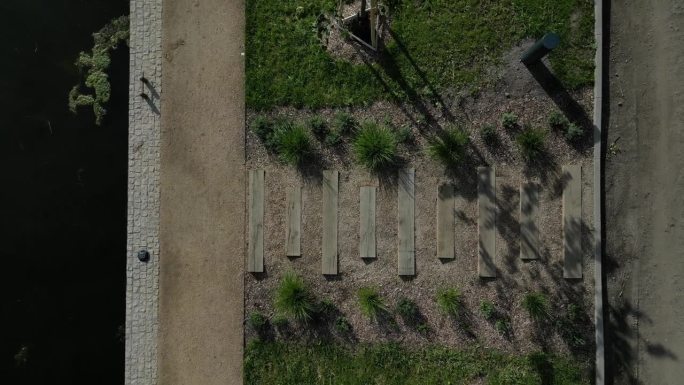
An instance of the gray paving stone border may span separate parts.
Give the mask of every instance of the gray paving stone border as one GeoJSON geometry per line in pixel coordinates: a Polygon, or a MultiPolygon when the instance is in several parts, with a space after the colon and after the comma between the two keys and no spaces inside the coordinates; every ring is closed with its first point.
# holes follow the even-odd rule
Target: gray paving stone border
{"type": "Polygon", "coordinates": [[[159,177],[160,167],[160,107],[162,50],[161,46],[162,0],[130,0],[130,53],[128,175],[127,252],[126,320],[125,329],[125,385],[153,385],[157,383],[157,354],[159,274],[159,213],[160,191],[159,177]],[[137,254],[142,250],[149,252],[149,262],[140,261],[137,254]],[[146,94],[149,99],[143,98],[140,93],[146,94]],[[147,83],[140,80],[143,75],[147,83]]]}

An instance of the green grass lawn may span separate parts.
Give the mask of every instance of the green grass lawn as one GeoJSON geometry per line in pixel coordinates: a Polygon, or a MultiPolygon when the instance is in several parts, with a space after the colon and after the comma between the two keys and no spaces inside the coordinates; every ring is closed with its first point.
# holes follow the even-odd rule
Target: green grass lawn
{"type": "Polygon", "coordinates": [[[394,18],[391,28],[394,38],[384,52],[381,62],[371,65],[355,65],[335,59],[328,55],[316,37],[315,25],[318,14],[334,11],[336,0],[247,0],[247,34],[246,43],[247,105],[252,108],[263,109],[284,105],[315,108],[330,106],[362,105],[380,99],[406,100],[419,97],[429,98],[446,87],[463,88],[480,86],[487,83],[486,69],[501,62],[502,54],[524,38],[539,38],[549,30],[561,35],[561,44],[550,56],[553,71],[569,89],[592,84],[594,47],[593,30],[593,2],[589,0],[389,0],[394,18]]]}
{"type": "Polygon", "coordinates": [[[512,356],[481,348],[460,351],[437,347],[416,350],[388,344],[358,347],[353,351],[340,345],[325,343],[315,346],[307,346],[292,342],[264,342],[254,341],[247,348],[245,358],[245,379],[247,385],[291,385],[324,384],[347,385],[370,384],[397,385],[428,385],[467,384],[479,378],[484,378],[487,385],[589,384],[588,380],[583,377],[582,365],[568,359],[539,353],[526,356],[512,356]]]}

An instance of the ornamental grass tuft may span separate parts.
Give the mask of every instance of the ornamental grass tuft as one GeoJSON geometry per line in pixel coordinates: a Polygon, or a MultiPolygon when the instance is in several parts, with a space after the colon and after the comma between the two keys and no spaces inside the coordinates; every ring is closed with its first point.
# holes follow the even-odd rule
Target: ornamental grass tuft
{"type": "Polygon", "coordinates": [[[523,297],[522,304],[523,307],[533,319],[539,321],[544,319],[548,316],[549,312],[548,307],[548,300],[545,294],[538,292],[529,292],[523,297]]]}
{"type": "Polygon", "coordinates": [[[300,166],[312,154],[313,150],[311,139],[308,132],[303,126],[294,124],[283,124],[276,128],[272,135],[272,140],[273,146],[280,157],[285,163],[294,166],[300,166]]]}
{"type": "Polygon", "coordinates": [[[545,148],[546,133],[544,130],[531,128],[527,128],[519,134],[515,139],[522,156],[528,161],[534,161],[540,158],[544,154],[545,148]]]}
{"type": "Polygon", "coordinates": [[[431,140],[427,149],[427,154],[435,160],[440,162],[446,167],[453,167],[458,165],[464,159],[466,147],[469,142],[468,134],[463,130],[456,128],[452,128],[446,130],[431,140]]]}
{"type": "Polygon", "coordinates": [[[304,322],[311,320],[316,310],[316,303],[313,295],[303,280],[292,272],[288,272],[283,277],[276,291],[274,306],[277,312],[282,315],[293,319],[297,321],[304,322]]]}
{"type": "Polygon", "coordinates": [[[485,319],[490,320],[494,319],[494,318],[496,314],[496,310],[495,305],[491,302],[486,300],[482,300],[480,304],[480,310],[485,319]]]}
{"type": "Polygon", "coordinates": [[[449,289],[441,290],[437,293],[436,300],[439,309],[443,314],[454,317],[457,317],[459,314],[461,306],[461,293],[456,289],[453,288],[449,289]]]}
{"type": "Polygon", "coordinates": [[[386,307],[382,299],[376,289],[369,287],[361,287],[358,292],[358,300],[361,311],[365,316],[372,320],[377,319],[382,313],[386,311],[386,307]]]}
{"type": "Polygon", "coordinates": [[[372,122],[365,122],[357,134],[353,144],[354,152],[358,163],[367,169],[374,172],[381,172],[387,170],[395,164],[397,152],[397,139],[393,132],[385,127],[372,122]]]}

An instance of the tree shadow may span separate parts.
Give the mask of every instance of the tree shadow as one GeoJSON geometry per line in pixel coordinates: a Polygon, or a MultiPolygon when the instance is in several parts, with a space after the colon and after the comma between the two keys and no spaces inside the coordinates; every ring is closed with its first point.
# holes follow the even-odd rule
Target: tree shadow
{"type": "Polygon", "coordinates": [[[464,210],[460,209],[454,209],[454,215],[460,222],[470,226],[473,226],[477,224],[477,221],[473,219],[468,217],[464,210]]]}
{"type": "Polygon", "coordinates": [[[409,52],[406,46],[396,33],[388,28],[388,33],[396,43],[397,52],[405,57],[422,84],[411,84],[396,61],[395,57],[384,50],[380,51],[376,56],[378,66],[382,72],[361,52],[361,48],[354,46],[359,56],[378,82],[382,85],[386,92],[391,96],[407,118],[418,128],[419,132],[424,134],[428,131],[442,130],[426,101],[428,99],[438,108],[447,121],[454,121],[455,118],[439,93],[428,79],[425,73],[418,65],[409,52]],[[386,76],[397,85],[405,97],[398,94],[393,86],[386,81],[386,76]],[[404,104],[407,101],[417,112],[418,116],[407,109],[404,104]],[[416,89],[428,90],[429,98],[424,97],[416,89]]]}
{"type": "Polygon", "coordinates": [[[495,198],[495,212],[496,218],[495,223],[499,234],[506,244],[508,253],[502,257],[509,274],[518,271],[517,263],[520,250],[520,225],[519,220],[514,217],[514,213],[518,211],[519,207],[519,190],[505,184],[502,189],[500,198],[497,194],[495,198]]]}
{"type": "Polygon", "coordinates": [[[549,385],[554,384],[555,379],[553,363],[549,359],[548,355],[543,352],[536,352],[538,353],[533,353],[528,356],[528,361],[536,372],[538,373],[542,385],[549,385]]]}
{"type": "Polygon", "coordinates": [[[641,384],[635,374],[634,366],[636,363],[636,358],[634,342],[638,337],[632,329],[630,322],[631,317],[638,321],[641,315],[627,300],[614,305],[607,301],[608,306],[604,308],[607,312],[605,319],[605,328],[606,332],[605,341],[607,349],[606,371],[608,383],[615,384],[622,384],[637,385],[641,384]]]}
{"type": "MultiPolygon", "coordinates": [[[[361,57],[364,63],[374,77],[383,87],[388,95],[390,95],[396,104],[405,116],[412,124],[414,126],[418,128],[419,132],[424,133],[425,129],[425,124],[420,117],[416,118],[413,113],[406,108],[404,101],[384,79],[381,73],[377,69],[372,62],[367,59],[360,51],[360,48],[353,46],[357,52],[358,56],[361,57]]],[[[425,108],[424,104],[422,108],[425,108]]]]}
{"type": "MultiPolygon", "coordinates": [[[[403,42],[393,30],[388,29],[388,32],[395,42],[398,49],[407,59],[422,82],[422,85],[430,91],[430,95],[439,107],[442,113],[448,121],[453,121],[454,118],[449,109],[440,95],[428,79],[425,73],[417,64],[411,55],[403,42]]],[[[409,87],[406,81],[402,78],[400,73],[396,73],[402,81],[401,82],[390,75],[393,73],[388,71],[388,75],[399,82],[407,93],[412,92],[415,94],[414,87],[409,87]]]]}
{"type": "MultiPolygon", "coordinates": [[[[557,162],[551,154],[547,151],[544,151],[535,158],[526,162],[523,168],[523,175],[528,179],[538,178],[543,186],[547,186],[554,183],[558,180],[559,172],[560,168],[557,162]]],[[[558,191],[562,192],[562,190],[555,189],[554,191],[558,191]]],[[[561,187],[565,187],[564,183],[561,187]]]]}
{"type": "Polygon", "coordinates": [[[646,342],[646,350],[648,354],[656,357],[663,358],[667,358],[674,361],[678,361],[678,356],[668,349],[659,343],[650,343],[646,342]]]}
{"type": "Polygon", "coordinates": [[[467,155],[465,161],[453,167],[446,168],[445,174],[450,183],[454,185],[454,192],[455,196],[460,197],[470,202],[478,198],[477,187],[478,183],[477,174],[475,171],[477,163],[471,160],[467,155]]]}
{"type": "Polygon", "coordinates": [[[564,250],[564,275],[568,275],[572,279],[584,279],[582,262],[584,258],[586,245],[593,245],[593,238],[589,230],[591,228],[582,219],[569,217],[571,218],[564,218],[563,224],[564,250]]]}

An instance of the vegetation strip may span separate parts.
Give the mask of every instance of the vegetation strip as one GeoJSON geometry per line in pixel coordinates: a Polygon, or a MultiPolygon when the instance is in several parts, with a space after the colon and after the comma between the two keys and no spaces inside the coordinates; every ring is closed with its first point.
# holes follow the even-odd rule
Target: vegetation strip
{"type": "Polygon", "coordinates": [[[247,346],[245,354],[245,384],[250,385],[287,385],[330,384],[345,385],[368,384],[403,385],[434,385],[472,383],[481,383],[491,385],[528,385],[537,384],[560,385],[578,385],[590,383],[583,374],[583,365],[569,358],[541,353],[534,353],[527,355],[513,355],[478,347],[462,350],[456,350],[438,346],[416,349],[394,344],[361,345],[355,348],[331,342],[324,342],[314,345],[304,345],[292,342],[254,341],[247,346]]]}
{"type": "Polygon", "coordinates": [[[537,39],[550,30],[560,34],[562,44],[549,55],[553,71],[567,87],[574,89],[592,84],[594,43],[592,37],[593,19],[592,0],[562,0],[551,2],[532,0],[512,0],[477,2],[466,0],[438,0],[424,1],[394,0],[384,2],[389,6],[391,38],[382,52],[382,58],[375,63],[355,64],[332,57],[326,50],[316,32],[322,14],[334,14],[337,0],[309,0],[305,2],[289,2],[277,0],[247,0],[246,57],[246,103],[249,108],[264,109],[285,105],[315,108],[330,106],[362,105],[381,99],[400,101],[420,97],[436,98],[438,93],[450,87],[476,89],[495,80],[490,68],[501,63],[503,54],[525,38],[537,39]]]}

